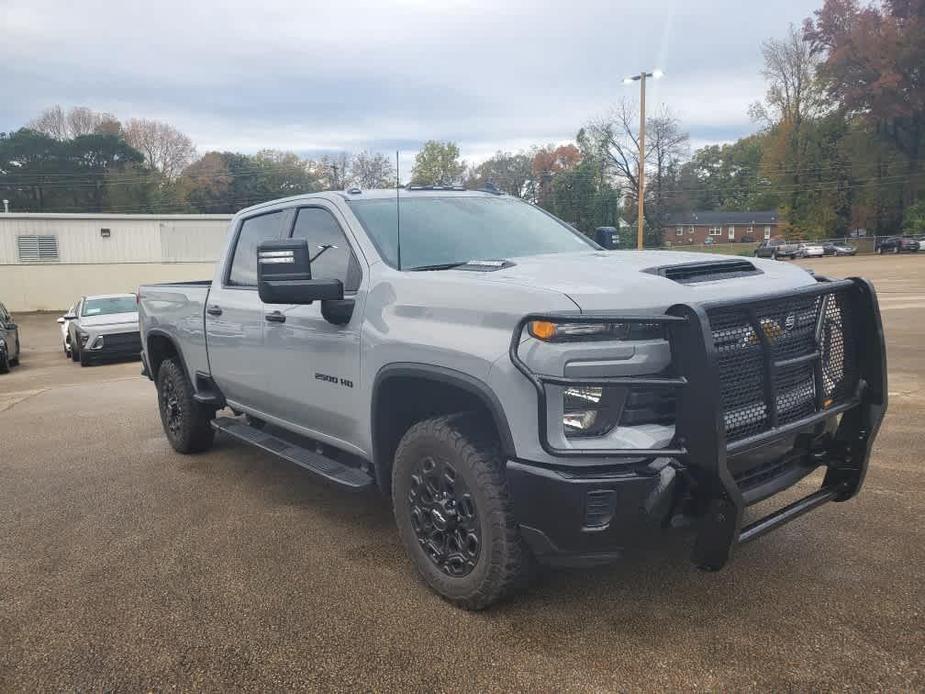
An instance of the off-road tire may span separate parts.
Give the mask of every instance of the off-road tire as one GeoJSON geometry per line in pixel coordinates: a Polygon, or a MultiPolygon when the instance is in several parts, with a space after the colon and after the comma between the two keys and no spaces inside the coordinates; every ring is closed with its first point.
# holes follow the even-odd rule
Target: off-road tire
{"type": "Polygon", "coordinates": [[[80,361],[80,349],[78,345],[72,345],[70,357],[73,362],[77,362],[80,361]]]}
{"type": "Polygon", "coordinates": [[[164,431],[171,445],[177,452],[185,454],[207,451],[212,445],[215,433],[210,424],[216,410],[196,401],[193,396],[193,388],[182,367],[172,358],[161,363],[157,373],[158,406],[164,431]],[[168,400],[174,395],[176,399],[172,406],[177,410],[171,410],[168,406],[168,400]],[[170,420],[173,415],[176,419],[170,420]]]}
{"type": "Polygon", "coordinates": [[[472,414],[457,414],[432,418],[413,425],[402,438],[396,451],[392,473],[393,510],[400,537],[416,569],[432,590],[454,605],[469,610],[481,610],[499,601],[527,583],[533,572],[534,560],[518,531],[498,443],[482,419],[472,414]],[[474,567],[465,576],[453,576],[442,571],[421,546],[412,524],[411,504],[412,476],[420,461],[429,456],[447,461],[463,480],[473,499],[480,528],[479,554],[474,567]]]}
{"type": "Polygon", "coordinates": [[[0,374],[4,374],[9,373],[10,369],[10,362],[6,350],[2,350],[0,353],[0,374]]]}

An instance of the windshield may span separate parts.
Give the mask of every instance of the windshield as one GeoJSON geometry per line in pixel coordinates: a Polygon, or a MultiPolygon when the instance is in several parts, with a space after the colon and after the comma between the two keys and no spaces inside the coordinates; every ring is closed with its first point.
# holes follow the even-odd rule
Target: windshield
{"type": "MultiPolygon", "coordinates": [[[[504,197],[447,196],[403,198],[400,203],[401,223],[401,264],[403,269],[437,265],[461,264],[473,260],[498,260],[518,256],[579,251],[597,248],[591,242],[559,221],[527,203],[504,197]]],[[[385,261],[397,268],[397,228],[396,201],[391,198],[350,202],[351,207],[385,261]]]]}
{"type": "Polygon", "coordinates": [[[137,311],[135,296],[127,296],[125,297],[117,297],[90,299],[85,300],[82,310],[81,316],[97,316],[133,312],[137,311]]]}

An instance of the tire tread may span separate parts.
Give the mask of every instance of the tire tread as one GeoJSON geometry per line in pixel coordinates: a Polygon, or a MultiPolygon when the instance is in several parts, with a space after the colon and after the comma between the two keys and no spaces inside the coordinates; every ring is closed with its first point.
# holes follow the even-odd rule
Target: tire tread
{"type": "Polygon", "coordinates": [[[177,452],[185,454],[204,452],[210,448],[214,440],[215,432],[210,423],[214,416],[214,410],[195,400],[192,386],[183,369],[175,359],[166,359],[160,366],[157,373],[158,395],[158,406],[165,433],[172,446],[177,452]],[[163,381],[171,379],[183,400],[183,420],[179,437],[172,436],[167,426],[161,395],[163,381]]]}
{"type": "Polygon", "coordinates": [[[489,433],[490,427],[477,415],[470,413],[461,413],[430,418],[413,425],[402,438],[395,455],[396,464],[393,468],[393,490],[397,488],[394,476],[402,469],[398,463],[406,454],[407,449],[422,437],[441,440],[450,445],[460,463],[471,470],[478,486],[486,497],[490,511],[488,521],[501,530],[494,534],[493,545],[487,555],[490,561],[485,580],[469,595],[462,597],[445,595],[425,574],[428,584],[446,600],[466,610],[482,610],[505,598],[528,582],[533,572],[533,557],[519,533],[505,475],[501,465],[502,457],[497,439],[489,433]]]}

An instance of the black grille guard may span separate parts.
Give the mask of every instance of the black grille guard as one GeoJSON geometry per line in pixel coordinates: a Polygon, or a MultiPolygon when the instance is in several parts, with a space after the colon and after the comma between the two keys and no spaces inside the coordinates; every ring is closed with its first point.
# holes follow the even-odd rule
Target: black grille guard
{"type": "Polygon", "coordinates": [[[852,278],[839,281],[820,280],[816,285],[752,299],[673,305],[663,314],[651,315],[608,313],[553,313],[524,315],[515,328],[509,350],[511,362],[533,385],[537,393],[539,442],[544,450],[552,456],[567,458],[673,458],[696,479],[696,497],[702,508],[693,555],[694,564],[708,570],[718,570],[727,562],[734,546],[752,540],[829,501],[844,501],[853,497],[863,484],[872,445],[887,408],[886,352],[876,292],[866,279],[852,278]],[[836,402],[823,402],[823,368],[819,330],[813,352],[795,359],[763,358],[764,380],[763,396],[767,409],[767,429],[728,441],[719,368],[710,315],[729,309],[745,312],[766,355],[771,354],[768,334],[755,311],[769,304],[838,294],[853,322],[850,339],[857,376],[852,389],[836,402]],[[660,387],[676,389],[679,395],[675,436],[668,448],[648,449],[557,448],[550,443],[547,428],[547,386],[591,386],[660,387]],[[611,322],[661,324],[666,327],[671,348],[672,377],[614,377],[572,378],[536,374],[518,355],[526,324],[535,320],[578,323],[611,322]],[[744,527],[745,499],[728,466],[729,456],[767,443],[797,431],[803,431],[837,415],[842,415],[836,430],[817,457],[827,470],[820,490],[744,527]],[[815,411],[782,424],[778,417],[779,396],[774,386],[780,371],[800,365],[813,369],[815,411]]]}

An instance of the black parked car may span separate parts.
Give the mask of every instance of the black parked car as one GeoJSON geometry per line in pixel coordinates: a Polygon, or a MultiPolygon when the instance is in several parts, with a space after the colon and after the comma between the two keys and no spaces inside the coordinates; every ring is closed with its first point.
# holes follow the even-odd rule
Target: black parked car
{"type": "Polygon", "coordinates": [[[847,256],[854,256],[857,252],[856,248],[840,242],[827,242],[823,244],[824,255],[847,256]]]}
{"type": "Polygon", "coordinates": [[[878,254],[889,253],[912,252],[917,252],[920,247],[919,241],[911,237],[905,236],[895,236],[881,240],[876,250],[878,254]]]}
{"type": "Polygon", "coordinates": [[[0,373],[8,373],[11,366],[18,364],[20,355],[20,340],[18,327],[14,322],[12,317],[2,303],[0,303],[0,373]]]}

